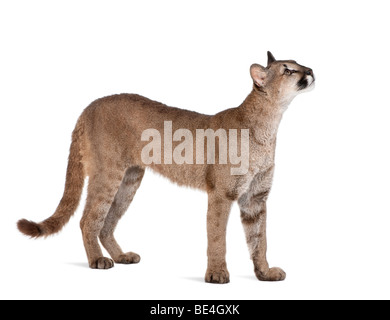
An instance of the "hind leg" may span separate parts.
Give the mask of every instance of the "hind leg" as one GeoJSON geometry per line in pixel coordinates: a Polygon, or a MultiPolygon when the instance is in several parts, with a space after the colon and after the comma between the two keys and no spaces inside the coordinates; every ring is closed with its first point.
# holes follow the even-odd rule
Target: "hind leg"
{"type": "Polygon", "coordinates": [[[110,168],[110,170],[102,170],[97,173],[90,176],[88,191],[87,201],[82,220],[80,224],[82,231],[83,239],[90,267],[93,269],[111,269],[114,265],[112,260],[104,257],[98,242],[98,237],[104,225],[105,220],[123,179],[124,170],[110,168]]]}
{"type": "Polygon", "coordinates": [[[99,237],[102,244],[116,263],[127,264],[138,263],[140,260],[140,256],[132,252],[124,253],[114,237],[114,232],[121,217],[124,215],[132,201],[136,192],[140,186],[145,170],[139,167],[132,167],[127,170],[124,178],[112,204],[101,231],[99,237]]]}

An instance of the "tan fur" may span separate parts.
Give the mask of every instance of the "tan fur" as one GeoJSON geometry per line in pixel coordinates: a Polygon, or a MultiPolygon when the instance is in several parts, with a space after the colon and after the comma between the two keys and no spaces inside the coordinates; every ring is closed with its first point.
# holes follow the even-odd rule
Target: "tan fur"
{"type": "MultiPolygon", "coordinates": [[[[208,267],[205,281],[213,283],[229,283],[229,274],[226,263],[226,227],[232,203],[238,201],[244,228],[256,275],[261,280],[276,281],[285,279],[285,273],[279,268],[269,268],[266,256],[266,201],[272,185],[277,130],[283,114],[289,104],[298,93],[298,81],[314,82],[314,76],[311,70],[292,61],[276,61],[270,53],[267,69],[257,64],[251,67],[251,74],[254,84],[252,92],[240,106],[211,116],[166,106],[138,95],[124,94],[107,97],[94,101],[81,115],[73,135],[64,196],[53,216],[39,224],[25,220],[18,221],[18,227],[21,232],[32,237],[47,236],[61,230],[76,209],[80,199],[85,177],[89,176],[88,195],[81,223],[82,234],[90,268],[108,269],[114,266],[114,262],[127,264],[140,262],[140,257],[132,252],[124,253],[116,241],[113,234],[119,220],[127,210],[142,180],[147,166],[176,183],[207,191],[209,198],[207,219],[208,225],[208,267]],[[141,151],[148,142],[141,141],[142,131],[152,128],[164,133],[164,121],[172,121],[173,131],[184,128],[190,130],[195,138],[197,129],[250,129],[250,147],[249,170],[245,175],[230,175],[231,164],[196,164],[194,148],[194,164],[157,164],[145,165],[141,159],[141,151]],[[98,238],[109,253],[113,260],[103,257],[98,238]],[[287,74],[286,68],[294,70],[293,74],[287,74]]],[[[220,156],[216,147],[216,159],[220,156]]],[[[174,141],[173,148],[180,143],[174,141]]]]}

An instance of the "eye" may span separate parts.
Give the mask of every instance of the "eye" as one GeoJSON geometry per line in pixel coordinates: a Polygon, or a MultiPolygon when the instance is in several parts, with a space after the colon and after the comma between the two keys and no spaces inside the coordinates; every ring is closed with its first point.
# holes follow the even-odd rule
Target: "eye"
{"type": "Polygon", "coordinates": [[[287,69],[285,69],[284,74],[289,76],[292,75],[293,72],[291,70],[287,69]]]}

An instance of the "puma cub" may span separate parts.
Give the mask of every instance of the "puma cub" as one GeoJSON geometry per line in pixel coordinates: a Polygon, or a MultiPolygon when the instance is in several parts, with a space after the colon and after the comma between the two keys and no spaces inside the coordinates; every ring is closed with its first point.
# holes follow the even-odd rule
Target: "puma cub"
{"type": "Polygon", "coordinates": [[[226,263],[226,229],[232,203],[238,201],[246,237],[257,278],[263,281],[280,281],[285,279],[286,273],[279,268],[270,268],[266,258],[266,203],[272,184],[277,131],[284,112],[293,99],[300,93],[308,91],[314,87],[315,78],[312,70],[291,60],[277,61],[269,51],[267,68],[257,64],[251,65],[250,72],[253,82],[253,90],[239,107],[226,110],[212,116],[170,107],[138,95],[130,94],[115,95],[96,100],[82,113],[73,132],[64,194],[55,213],[49,218],[40,223],[20,219],[17,225],[21,232],[31,237],[46,237],[60,231],[69,220],[79,205],[85,178],[89,177],[88,194],[81,225],[83,239],[90,267],[94,269],[111,269],[115,263],[126,264],[138,263],[141,256],[132,252],[125,253],[114,239],[114,231],[119,220],[127,210],[141,182],[147,166],[178,184],[200,189],[208,193],[207,229],[208,233],[208,267],[205,278],[207,283],[229,283],[229,274],[226,263]],[[111,256],[112,260],[103,256],[98,239],[111,256]],[[240,158],[237,150],[240,146],[241,150],[240,158]]]}

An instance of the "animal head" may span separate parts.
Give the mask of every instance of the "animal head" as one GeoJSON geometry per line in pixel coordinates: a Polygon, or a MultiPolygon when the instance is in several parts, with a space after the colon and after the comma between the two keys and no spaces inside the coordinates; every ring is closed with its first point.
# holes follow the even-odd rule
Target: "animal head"
{"type": "Polygon", "coordinates": [[[266,68],[258,64],[253,64],[250,69],[251,76],[253,80],[255,90],[266,93],[280,101],[290,101],[300,93],[309,91],[313,89],[315,84],[315,77],[312,69],[301,65],[293,60],[276,60],[272,53],[268,51],[268,63],[266,68]]]}

